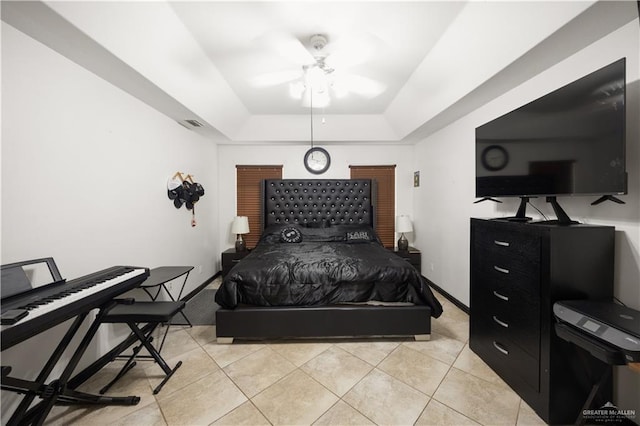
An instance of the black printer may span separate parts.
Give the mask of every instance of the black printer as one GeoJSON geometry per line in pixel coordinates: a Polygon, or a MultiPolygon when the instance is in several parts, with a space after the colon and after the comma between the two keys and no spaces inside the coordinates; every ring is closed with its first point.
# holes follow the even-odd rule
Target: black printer
{"type": "Polygon", "coordinates": [[[569,300],[556,302],[552,308],[557,321],[555,329],[558,336],[587,350],[596,358],[613,365],[622,365],[636,362],[640,362],[640,312],[636,310],[611,302],[588,300],[569,300]]]}

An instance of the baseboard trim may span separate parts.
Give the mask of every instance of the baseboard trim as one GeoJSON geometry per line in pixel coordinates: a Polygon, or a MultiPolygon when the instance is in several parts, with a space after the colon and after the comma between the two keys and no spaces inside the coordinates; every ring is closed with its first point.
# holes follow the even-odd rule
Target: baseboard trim
{"type": "Polygon", "coordinates": [[[185,301],[185,302],[188,301],[201,291],[218,277],[222,274],[219,270],[216,274],[209,278],[204,282],[181,299],[185,301]]]}
{"type": "Polygon", "coordinates": [[[439,293],[461,310],[470,315],[470,309],[460,301],[454,297],[437,285],[428,279],[429,278],[424,277],[427,281],[429,286],[435,289],[439,293]]]}

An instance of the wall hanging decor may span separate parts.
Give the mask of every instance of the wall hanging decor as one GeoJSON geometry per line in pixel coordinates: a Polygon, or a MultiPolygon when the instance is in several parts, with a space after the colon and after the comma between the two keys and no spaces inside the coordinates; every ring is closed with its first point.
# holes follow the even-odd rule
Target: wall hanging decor
{"type": "Polygon", "coordinates": [[[173,201],[175,208],[179,209],[184,205],[186,209],[191,210],[192,214],[191,226],[196,227],[195,210],[195,205],[204,194],[205,192],[203,187],[201,184],[194,181],[194,176],[190,174],[185,175],[181,172],[177,172],[168,180],[167,187],[167,194],[169,199],[173,201]]]}

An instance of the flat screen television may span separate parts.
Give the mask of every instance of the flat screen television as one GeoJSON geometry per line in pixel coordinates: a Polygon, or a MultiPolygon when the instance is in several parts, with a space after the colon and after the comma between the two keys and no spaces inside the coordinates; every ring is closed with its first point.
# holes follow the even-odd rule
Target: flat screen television
{"type": "Polygon", "coordinates": [[[614,195],[627,194],[627,176],[625,164],[625,57],[481,126],[476,129],[476,196],[480,198],[501,197],[526,197],[570,195],[597,195],[616,200],[614,195]]]}

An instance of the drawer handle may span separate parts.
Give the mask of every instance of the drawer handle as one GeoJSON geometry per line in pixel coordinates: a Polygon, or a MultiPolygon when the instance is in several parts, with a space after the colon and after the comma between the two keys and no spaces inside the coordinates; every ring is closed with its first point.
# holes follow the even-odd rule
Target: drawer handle
{"type": "Polygon", "coordinates": [[[509,326],[509,324],[500,320],[499,320],[494,314],[493,319],[495,322],[503,327],[508,328],[509,326]]]}
{"type": "Polygon", "coordinates": [[[509,247],[510,245],[510,243],[508,242],[496,240],[494,240],[494,244],[505,247],[509,247]]]}
{"type": "Polygon", "coordinates": [[[508,355],[509,353],[509,351],[508,350],[504,348],[499,344],[495,341],[493,341],[493,346],[499,351],[505,355],[508,355]]]}
{"type": "Polygon", "coordinates": [[[495,291],[493,291],[494,296],[495,296],[500,299],[505,301],[509,301],[509,297],[503,295],[495,291]]]}
{"type": "Polygon", "coordinates": [[[493,268],[497,271],[505,274],[509,274],[509,270],[504,268],[499,267],[494,265],[493,268]]]}
{"type": "Polygon", "coordinates": [[[231,259],[232,263],[238,263],[242,260],[240,259],[232,259],[232,261],[231,259]]]}

